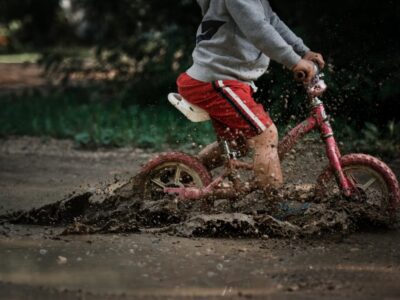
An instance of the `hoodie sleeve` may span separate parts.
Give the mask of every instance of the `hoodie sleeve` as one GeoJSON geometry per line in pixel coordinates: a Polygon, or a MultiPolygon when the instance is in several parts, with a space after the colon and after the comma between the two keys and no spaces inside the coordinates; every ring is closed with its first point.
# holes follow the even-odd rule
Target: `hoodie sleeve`
{"type": "Polygon", "coordinates": [[[284,65],[290,69],[298,63],[302,59],[281,35],[266,16],[264,8],[260,1],[261,0],[224,0],[228,11],[243,34],[261,51],[272,59],[284,65]]]}
{"type": "Polygon", "coordinates": [[[271,19],[271,21],[270,19],[271,24],[286,42],[293,47],[296,53],[303,57],[306,53],[310,51],[310,49],[304,44],[303,40],[296,35],[278,16],[275,12],[272,12],[271,19]]]}
{"type": "Polygon", "coordinates": [[[204,16],[209,8],[210,6],[210,0],[197,0],[197,2],[200,7],[202,11],[202,15],[204,16]]]}

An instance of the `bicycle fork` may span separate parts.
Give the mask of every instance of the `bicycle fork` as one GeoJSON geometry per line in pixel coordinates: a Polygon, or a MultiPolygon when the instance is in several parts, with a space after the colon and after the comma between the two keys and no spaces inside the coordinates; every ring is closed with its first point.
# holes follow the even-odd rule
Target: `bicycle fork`
{"type": "Polygon", "coordinates": [[[349,181],[344,172],[341,165],[341,154],[334,136],[334,133],[328,116],[327,115],[322,101],[317,98],[312,99],[313,113],[319,127],[321,133],[321,137],[324,141],[326,146],[326,152],[337,183],[341,188],[345,196],[349,197],[353,192],[355,188],[351,182],[349,181]]]}

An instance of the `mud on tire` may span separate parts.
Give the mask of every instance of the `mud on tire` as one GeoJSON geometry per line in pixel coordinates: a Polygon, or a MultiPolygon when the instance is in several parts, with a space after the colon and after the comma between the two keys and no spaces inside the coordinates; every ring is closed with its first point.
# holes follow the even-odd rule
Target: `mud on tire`
{"type": "Polygon", "coordinates": [[[160,154],[151,160],[142,167],[139,178],[140,178],[140,192],[145,199],[152,200],[158,200],[165,196],[163,193],[163,187],[185,187],[189,186],[194,187],[204,187],[210,184],[212,180],[212,177],[209,172],[197,158],[180,152],[170,152],[160,154]]]}
{"type": "MultiPolygon", "coordinates": [[[[379,175],[386,186],[388,194],[388,201],[386,209],[389,214],[392,218],[396,218],[396,210],[400,204],[400,190],[398,181],[395,174],[393,172],[387,165],[378,159],[369,155],[363,154],[349,154],[341,158],[341,164],[344,170],[351,168],[364,168],[379,175]]],[[[329,166],[318,178],[316,188],[316,193],[317,197],[321,198],[326,196],[328,192],[327,188],[330,182],[334,181],[334,175],[332,170],[329,166]]]]}

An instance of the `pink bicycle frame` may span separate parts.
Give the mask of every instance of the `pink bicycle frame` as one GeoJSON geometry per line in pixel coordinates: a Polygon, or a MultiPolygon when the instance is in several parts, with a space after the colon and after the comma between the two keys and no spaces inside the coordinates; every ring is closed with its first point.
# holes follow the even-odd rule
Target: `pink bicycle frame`
{"type": "Polygon", "coordinates": [[[317,98],[312,98],[312,105],[311,116],[306,120],[291,130],[280,143],[278,150],[280,159],[283,160],[285,156],[295,145],[300,139],[309,133],[314,130],[319,130],[321,134],[321,137],[324,141],[326,145],[326,153],[338,184],[346,196],[350,196],[353,190],[353,188],[344,173],[340,162],[341,154],[338,148],[330,122],[329,117],[327,116],[323,102],[317,98]]]}
{"type": "MultiPolygon", "coordinates": [[[[280,159],[283,160],[285,156],[295,145],[304,136],[314,130],[319,130],[326,145],[326,153],[338,185],[345,196],[350,196],[356,188],[345,175],[341,165],[341,155],[334,137],[333,131],[323,103],[318,97],[322,95],[327,88],[325,82],[320,78],[324,75],[317,74],[312,81],[306,88],[311,102],[311,116],[306,120],[291,130],[279,144],[278,150],[280,159]]],[[[241,192],[250,192],[254,187],[241,185],[239,181],[232,175],[236,169],[252,169],[253,166],[236,160],[236,157],[230,151],[229,146],[225,144],[225,151],[228,158],[225,171],[208,186],[203,188],[167,188],[163,190],[167,193],[179,195],[179,199],[198,199],[211,196],[222,197],[229,197],[234,196],[241,192]],[[220,188],[219,186],[226,177],[231,177],[234,185],[233,188],[220,188]]]]}

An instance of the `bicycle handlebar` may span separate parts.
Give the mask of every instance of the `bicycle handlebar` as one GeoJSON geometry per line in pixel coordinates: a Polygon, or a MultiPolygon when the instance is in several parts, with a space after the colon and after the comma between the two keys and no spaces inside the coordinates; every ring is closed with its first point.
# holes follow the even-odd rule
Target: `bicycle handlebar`
{"type": "MultiPolygon", "coordinates": [[[[314,62],[315,74],[314,76],[309,83],[305,83],[305,87],[308,95],[312,99],[320,96],[326,91],[327,87],[327,86],[322,78],[323,76],[324,75],[320,72],[321,70],[318,65],[314,62]]],[[[305,71],[298,71],[300,72],[295,72],[295,78],[299,80],[304,82],[304,81],[307,77],[307,75],[305,71]]]]}
{"type": "MultiPolygon", "coordinates": [[[[304,81],[307,77],[308,74],[304,71],[297,71],[299,72],[295,72],[295,80],[300,81],[304,81]]],[[[318,76],[320,72],[320,70],[319,66],[315,63],[313,63],[315,70],[315,76],[318,76]]]]}
{"type": "Polygon", "coordinates": [[[301,82],[299,81],[304,81],[307,76],[306,72],[302,71],[297,71],[299,72],[296,72],[294,76],[295,76],[295,80],[301,82]]]}

